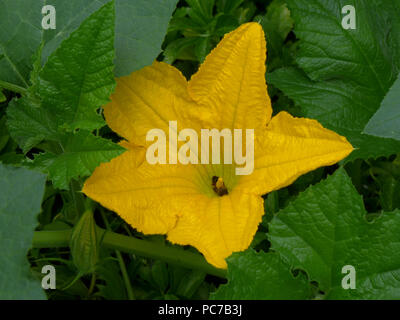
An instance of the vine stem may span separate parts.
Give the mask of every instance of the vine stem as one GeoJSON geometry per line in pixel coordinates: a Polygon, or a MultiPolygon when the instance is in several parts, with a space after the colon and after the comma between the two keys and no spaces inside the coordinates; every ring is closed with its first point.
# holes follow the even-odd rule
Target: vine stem
{"type": "MultiPolygon", "coordinates": [[[[108,248],[131,254],[135,254],[147,258],[158,259],[179,266],[202,271],[208,274],[222,278],[226,278],[226,270],[216,268],[208,263],[200,254],[195,253],[184,250],[182,248],[162,245],[145,240],[142,240],[112,232],[98,227],[99,233],[104,232],[103,245],[108,248]]],[[[35,231],[33,238],[33,248],[39,248],[69,247],[71,233],[71,229],[59,231],[35,231]]]]}
{"type": "Polygon", "coordinates": [[[0,80],[0,87],[13,92],[19,93],[23,95],[27,94],[28,90],[24,88],[14,84],[0,80]]]}
{"type": "MultiPolygon", "coordinates": [[[[119,250],[115,250],[115,253],[117,257],[120,267],[121,273],[122,273],[126,288],[129,300],[135,300],[135,298],[131,284],[131,283],[123,258],[119,250]]],[[[108,231],[111,230],[109,223],[105,214],[103,210],[100,210],[101,215],[104,222],[108,231]]]]}

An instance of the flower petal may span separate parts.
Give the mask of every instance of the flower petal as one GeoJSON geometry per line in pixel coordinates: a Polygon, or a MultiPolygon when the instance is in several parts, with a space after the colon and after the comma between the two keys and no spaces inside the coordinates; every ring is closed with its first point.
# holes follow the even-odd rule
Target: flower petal
{"type": "Polygon", "coordinates": [[[142,151],[138,150],[129,150],[107,163],[102,163],[86,181],[82,190],[85,194],[105,207],[117,213],[133,227],[146,234],[165,234],[175,226],[177,218],[182,212],[182,205],[188,196],[199,194],[199,178],[198,171],[194,166],[177,164],[178,165],[151,165],[144,161],[142,151]]]}
{"type": "Polygon", "coordinates": [[[256,137],[255,158],[255,167],[253,173],[250,175],[242,177],[237,187],[245,192],[249,192],[261,195],[284,187],[295,181],[299,176],[322,166],[332,165],[341,160],[351,153],[353,149],[352,145],[343,137],[330,130],[324,128],[315,120],[303,118],[296,118],[285,112],[281,112],[272,119],[263,135],[256,137]]]}
{"type": "Polygon", "coordinates": [[[213,109],[215,119],[213,123],[215,128],[220,129],[226,128],[233,129],[255,129],[262,128],[269,122],[272,112],[270,100],[268,95],[265,80],[266,44],[262,28],[258,23],[247,23],[226,35],[216,48],[209,54],[197,73],[193,76],[189,82],[188,90],[193,99],[199,103],[213,109]]]}
{"type": "Polygon", "coordinates": [[[140,145],[147,145],[145,139],[148,131],[155,128],[163,130],[168,135],[168,121],[178,121],[178,128],[196,128],[190,120],[195,115],[201,118],[204,114],[194,102],[188,94],[187,89],[187,82],[183,75],[175,68],[165,63],[155,61],[152,66],[146,67],[127,76],[123,77],[117,79],[117,86],[115,91],[111,98],[111,102],[104,107],[104,112],[107,123],[109,127],[130,142],[140,145]]]}
{"type": "Polygon", "coordinates": [[[189,196],[186,202],[181,202],[185,207],[184,214],[178,218],[176,226],[168,232],[168,240],[174,243],[185,245],[191,245],[198,249],[205,257],[208,262],[219,268],[226,268],[225,258],[231,255],[233,252],[245,250],[250,244],[252,240],[264,213],[263,200],[261,197],[234,191],[231,194],[220,197],[208,197],[204,195],[200,195],[196,197],[189,196]]]}

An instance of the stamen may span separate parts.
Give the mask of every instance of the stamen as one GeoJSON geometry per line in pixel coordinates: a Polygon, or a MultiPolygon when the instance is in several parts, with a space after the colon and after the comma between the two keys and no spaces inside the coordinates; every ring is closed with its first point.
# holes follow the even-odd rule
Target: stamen
{"type": "Polygon", "coordinates": [[[228,194],[228,191],[225,185],[222,177],[213,176],[212,179],[212,186],[215,193],[220,196],[223,196],[228,194]]]}

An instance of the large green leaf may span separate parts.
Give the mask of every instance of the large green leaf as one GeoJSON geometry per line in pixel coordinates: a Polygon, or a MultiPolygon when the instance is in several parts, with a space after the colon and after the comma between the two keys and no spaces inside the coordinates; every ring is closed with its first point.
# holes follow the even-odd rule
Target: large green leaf
{"type": "Polygon", "coordinates": [[[123,153],[125,149],[118,145],[108,140],[95,136],[89,132],[81,130],[76,133],[71,133],[63,137],[62,145],[63,147],[63,153],[59,154],[50,153],[50,152],[40,154],[36,156],[32,166],[40,169],[49,175],[49,179],[52,180],[54,187],[62,189],[68,189],[68,182],[72,179],[89,176],[100,163],[106,162],[123,153]]]}
{"type": "MultiPolygon", "coordinates": [[[[32,58],[41,42],[43,42],[42,59],[43,65],[54,50],[89,16],[110,0],[54,0],[50,3],[45,0],[1,0],[0,5],[0,80],[13,85],[28,87],[29,83],[29,75],[32,69],[32,58]],[[43,30],[41,24],[43,16],[41,12],[45,4],[51,4],[56,8],[56,29],[43,30]]],[[[168,23],[176,4],[178,0],[116,0],[116,28],[115,47],[117,51],[115,60],[117,76],[125,75],[146,65],[150,65],[161,51],[161,45],[167,29],[168,23]]]]}
{"type": "Polygon", "coordinates": [[[104,120],[96,110],[109,101],[109,97],[115,86],[115,82],[113,74],[114,40],[114,2],[110,2],[97,11],[82,23],[78,30],[72,33],[49,58],[39,76],[39,93],[42,100],[42,107],[57,115],[58,125],[65,124],[69,129],[82,128],[91,130],[104,125],[104,120]]]}
{"type": "Polygon", "coordinates": [[[373,157],[392,154],[400,151],[400,143],[394,140],[377,138],[362,134],[365,125],[379,107],[385,95],[395,80],[400,66],[399,52],[400,38],[397,34],[400,32],[399,19],[394,12],[400,12],[400,5],[397,1],[385,0],[362,1],[358,0],[347,1],[337,0],[287,0],[295,25],[295,32],[300,41],[297,63],[305,72],[291,68],[277,70],[268,76],[269,81],[280,89],[300,106],[306,116],[317,119],[325,126],[347,137],[358,150],[352,153],[348,159],[373,157]],[[345,30],[341,24],[343,16],[340,11],[346,5],[353,5],[356,9],[356,29],[345,30]]]}
{"type": "Polygon", "coordinates": [[[273,218],[269,226],[269,238],[272,244],[271,248],[279,252],[293,267],[303,269],[308,273],[310,280],[318,282],[321,290],[325,292],[328,299],[400,299],[400,210],[389,213],[383,213],[373,222],[368,222],[362,199],[353,186],[351,180],[343,169],[339,169],[336,173],[317,185],[310,187],[295,200],[273,218]],[[341,269],[348,264],[354,267],[356,272],[356,289],[343,289],[341,284],[344,276],[341,269]]]}
{"type": "Polygon", "coordinates": [[[32,66],[31,58],[39,45],[41,37],[41,22],[40,18],[42,5],[42,1],[30,0],[4,0],[0,2],[0,19],[1,23],[0,32],[0,80],[5,82],[24,87],[28,87],[29,74],[31,70],[32,66]]]}
{"type": "Polygon", "coordinates": [[[262,252],[256,253],[252,248],[244,252],[235,253],[227,259],[228,265],[228,284],[220,286],[218,290],[212,295],[212,299],[234,300],[241,299],[246,300],[275,299],[305,299],[309,298],[311,294],[311,290],[306,278],[301,274],[296,277],[292,275],[289,265],[284,262],[277,253],[268,253],[262,252]]]}
{"type": "MultiPolygon", "coordinates": [[[[50,3],[45,0],[41,1],[54,6],[56,10],[56,29],[50,29],[42,31],[44,44],[42,51],[42,64],[45,64],[49,56],[58,48],[62,41],[68,38],[72,32],[78,28],[83,21],[105,4],[111,0],[71,0],[67,1],[61,0],[55,0],[50,3]]],[[[40,13],[40,19],[43,17],[40,13]]]]}
{"type": "Polygon", "coordinates": [[[0,299],[45,299],[45,295],[38,281],[34,280],[30,272],[27,257],[27,252],[31,247],[34,230],[37,224],[36,216],[40,211],[40,207],[44,192],[46,177],[42,174],[30,171],[24,168],[19,168],[7,167],[0,163],[0,263],[1,267],[0,278],[0,299]]]}
{"type": "Polygon", "coordinates": [[[369,121],[367,125],[363,131],[369,134],[376,136],[391,138],[398,140],[400,140],[400,76],[399,76],[383,101],[381,107],[369,121]]]}
{"type": "Polygon", "coordinates": [[[168,24],[176,5],[177,0],[117,0],[116,5],[116,27],[115,31],[116,35],[115,48],[116,52],[115,71],[116,76],[123,76],[152,63],[161,51],[161,46],[168,28],[168,24]]]}
{"type": "MultiPolygon", "coordinates": [[[[151,64],[161,51],[161,45],[167,30],[168,24],[178,0],[115,0],[115,7],[116,14],[115,25],[115,48],[116,52],[115,63],[115,76],[121,76],[126,75],[147,65],[151,64]]],[[[43,63],[47,58],[60,44],[69,34],[79,26],[82,21],[104,4],[110,0],[57,0],[54,5],[57,9],[57,29],[46,31],[44,34],[46,43],[43,49],[43,63]]]]}
{"type": "Polygon", "coordinates": [[[269,78],[272,83],[277,86],[300,106],[305,116],[316,119],[328,128],[346,136],[356,149],[350,156],[346,158],[347,161],[359,158],[372,158],[395,153],[400,150],[400,144],[397,140],[376,137],[362,134],[363,128],[374,111],[369,111],[370,100],[364,96],[365,92],[358,90],[350,84],[342,80],[335,80],[320,82],[316,82],[309,79],[301,70],[294,68],[283,68],[269,74],[269,78]]]}
{"type": "Polygon", "coordinates": [[[1,23],[0,34],[0,79],[9,83],[25,87],[29,86],[29,75],[32,69],[32,58],[43,39],[45,45],[43,51],[45,58],[59,45],[61,41],[68,37],[72,30],[78,27],[82,21],[101,6],[101,2],[97,0],[72,0],[68,1],[60,0],[55,0],[50,3],[56,8],[56,30],[46,30],[42,29],[41,23],[43,16],[41,12],[42,8],[46,4],[46,0],[4,0],[0,2],[0,19],[1,23]]]}

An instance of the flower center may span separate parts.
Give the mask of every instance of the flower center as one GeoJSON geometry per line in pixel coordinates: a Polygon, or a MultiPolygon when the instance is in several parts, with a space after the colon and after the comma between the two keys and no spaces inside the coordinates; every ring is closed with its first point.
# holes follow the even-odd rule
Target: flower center
{"type": "Polygon", "coordinates": [[[213,176],[212,179],[212,186],[215,193],[219,196],[223,196],[228,194],[228,191],[225,185],[222,177],[213,176]]]}

